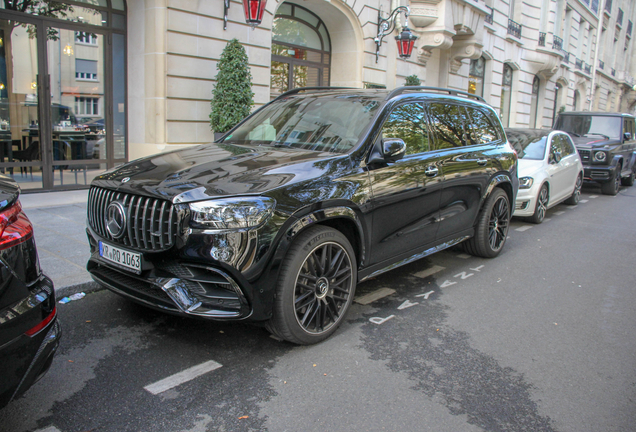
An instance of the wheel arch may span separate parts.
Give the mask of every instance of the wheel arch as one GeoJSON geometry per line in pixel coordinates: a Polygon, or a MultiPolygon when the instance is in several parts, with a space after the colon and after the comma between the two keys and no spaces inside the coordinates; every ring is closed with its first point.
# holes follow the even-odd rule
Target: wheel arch
{"type": "Polygon", "coordinates": [[[484,204],[495,188],[502,188],[508,197],[511,209],[514,209],[515,196],[516,194],[513,187],[512,179],[507,175],[503,173],[496,175],[491,179],[489,184],[483,197],[480,207],[480,214],[483,209],[484,204]]]}

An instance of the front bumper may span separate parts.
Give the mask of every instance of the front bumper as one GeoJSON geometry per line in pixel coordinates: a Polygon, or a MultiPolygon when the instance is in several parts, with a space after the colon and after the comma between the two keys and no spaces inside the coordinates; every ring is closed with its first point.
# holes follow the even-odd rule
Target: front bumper
{"type": "Polygon", "coordinates": [[[532,188],[526,189],[519,189],[517,195],[515,203],[515,209],[512,216],[519,217],[528,217],[533,215],[535,210],[538,194],[538,186],[533,184],[532,188]]]}
{"type": "Polygon", "coordinates": [[[589,166],[584,166],[584,181],[589,182],[603,183],[613,181],[615,177],[617,167],[608,165],[591,165],[589,166]]]}

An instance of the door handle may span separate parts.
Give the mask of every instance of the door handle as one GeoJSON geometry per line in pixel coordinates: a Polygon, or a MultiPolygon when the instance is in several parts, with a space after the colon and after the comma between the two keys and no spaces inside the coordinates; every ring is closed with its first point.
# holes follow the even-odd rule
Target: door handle
{"type": "Polygon", "coordinates": [[[437,175],[439,171],[437,167],[433,166],[428,166],[425,170],[425,175],[429,177],[433,177],[437,175]]]}
{"type": "Polygon", "coordinates": [[[478,159],[477,162],[478,165],[484,166],[489,162],[487,161],[489,160],[481,158],[483,159],[478,159]]]}

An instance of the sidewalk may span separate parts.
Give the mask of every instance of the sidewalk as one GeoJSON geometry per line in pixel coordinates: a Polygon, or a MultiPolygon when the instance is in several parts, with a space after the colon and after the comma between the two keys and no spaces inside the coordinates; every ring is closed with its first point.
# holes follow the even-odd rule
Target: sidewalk
{"type": "Polygon", "coordinates": [[[34,234],[42,270],[53,280],[57,298],[81,291],[88,292],[100,289],[98,284],[93,281],[86,269],[86,264],[90,255],[88,242],[85,230],[88,190],[75,191],[51,192],[28,194],[21,194],[20,199],[23,209],[31,221],[34,227],[34,234]]]}

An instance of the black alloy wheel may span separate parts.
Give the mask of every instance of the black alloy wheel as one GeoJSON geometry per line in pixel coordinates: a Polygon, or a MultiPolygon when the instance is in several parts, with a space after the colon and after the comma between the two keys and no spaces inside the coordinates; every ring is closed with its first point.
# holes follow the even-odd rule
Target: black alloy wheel
{"type": "Polygon", "coordinates": [[[532,223],[537,224],[542,223],[545,217],[547,209],[549,198],[548,188],[547,184],[543,184],[540,190],[538,195],[534,213],[529,219],[532,223]]]}
{"type": "Polygon", "coordinates": [[[563,202],[568,205],[576,205],[579,203],[581,194],[582,184],[582,174],[579,174],[575,183],[575,186],[572,194],[568,199],[563,202]]]}
{"type": "Polygon", "coordinates": [[[498,255],[501,251],[506,241],[511,216],[509,200],[505,191],[500,188],[495,188],[484,205],[477,224],[474,236],[465,242],[465,250],[472,255],[488,258],[492,258],[498,255]]]}
{"type": "Polygon", "coordinates": [[[614,179],[611,181],[601,184],[602,193],[606,195],[610,195],[615,196],[619,192],[621,181],[621,174],[622,166],[619,164],[616,168],[614,179]]]}
{"type": "Polygon", "coordinates": [[[349,242],[343,234],[329,227],[317,226],[309,229],[300,235],[289,250],[281,269],[281,274],[274,304],[273,315],[267,326],[272,333],[281,338],[294,343],[305,345],[319,342],[330,336],[341,323],[353,300],[357,276],[355,255],[349,242]]]}

